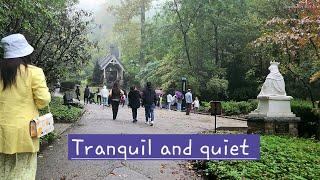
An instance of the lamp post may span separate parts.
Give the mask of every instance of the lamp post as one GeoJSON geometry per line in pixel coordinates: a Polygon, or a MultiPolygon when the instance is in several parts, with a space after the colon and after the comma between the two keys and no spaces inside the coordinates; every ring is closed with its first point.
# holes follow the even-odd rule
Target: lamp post
{"type": "MultiPolygon", "coordinates": [[[[186,77],[182,77],[181,79],[182,83],[182,90],[181,88],[184,97],[186,97],[185,96],[187,89],[187,78],[186,77]]],[[[184,99],[183,97],[181,109],[184,110],[185,110],[186,102],[185,98],[184,99]]]]}

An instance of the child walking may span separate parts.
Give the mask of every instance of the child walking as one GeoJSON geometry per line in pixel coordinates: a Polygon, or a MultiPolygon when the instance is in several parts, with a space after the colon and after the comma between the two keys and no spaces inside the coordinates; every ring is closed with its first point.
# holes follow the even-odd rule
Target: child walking
{"type": "Polygon", "coordinates": [[[196,114],[200,106],[200,103],[198,97],[196,97],[193,103],[194,110],[194,114],[195,112],[196,114]]]}

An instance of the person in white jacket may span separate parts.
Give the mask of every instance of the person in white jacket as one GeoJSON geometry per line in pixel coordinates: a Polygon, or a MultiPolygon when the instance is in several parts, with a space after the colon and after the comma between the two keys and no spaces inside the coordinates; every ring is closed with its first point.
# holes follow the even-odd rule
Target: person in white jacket
{"type": "Polygon", "coordinates": [[[107,86],[103,86],[103,89],[101,90],[102,102],[103,106],[109,106],[108,103],[109,90],[105,87],[107,86]]]}
{"type": "Polygon", "coordinates": [[[172,100],[173,98],[171,94],[169,93],[167,96],[167,104],[168,110],[171,110],[172,100]]]}

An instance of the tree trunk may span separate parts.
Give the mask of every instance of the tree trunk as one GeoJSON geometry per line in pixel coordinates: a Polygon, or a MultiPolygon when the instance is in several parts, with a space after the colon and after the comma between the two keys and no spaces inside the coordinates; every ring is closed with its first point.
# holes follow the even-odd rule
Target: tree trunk
{"type": "Polygon", "coordinates": [[[218,67],[222,66],[218,63],[220,63],[219,60],[219,55],[218,40],[218,26],[216,25],[214,25],[214,29],[215,37],[214,36],[215,40],[215,58],[216,64],[218,67]]]}
{"type": "Polygon", "coordinates": [[[145,15],[146,17],[145,13],[146,9],[145,8],[145,4],[144,0],[141,0],[141,5],[140,10],[141,10],[140,14],[141,18],[140,22],[141,24],[141,36],[140,53],[140,64],[144,63],[145,61],[145,51],[144,53],[145,49],[145,15]]]}
{"type": "MultiPolygon", "coordinates": [[[[295,77],[301,81],[303,85],[307,88],[307,91],[310,97],[310,99],[312,102],[313,108],[315,108],[315,101],[311,88],[309,83],[304,81],[304,80],[300,75],[296,73],[292,70],[291,69],[289,66],[286,66],[286,67],[295,77]]],[[[287,51],[289,63],[292,62],[291,54],[287,45],[287,51]]]]}
{"type": "Polygon", "coordinates": [[[188,40],[188,35],[187,35],[189,28],[189,26],[185,29],[183,25],[182,18],[179,12],[177,2],[174,0],[175,7],[175,11],[178,17],[180,26],[180,29],[183,36],[184,45],[187,58],[189,65],[192,66],[189,50],[188,42],[187,38],[188,40]]]}

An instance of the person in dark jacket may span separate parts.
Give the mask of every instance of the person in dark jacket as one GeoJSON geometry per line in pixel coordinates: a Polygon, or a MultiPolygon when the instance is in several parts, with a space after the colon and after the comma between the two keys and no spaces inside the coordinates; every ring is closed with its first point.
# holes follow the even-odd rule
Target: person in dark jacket
{"type": "Polygon", "coordinates": [[[157,98],[155,90],[152,88],[151,83],[152,82],[147,82],[147,85],[144,91],[143,92],[143,98],[142,96],[143,101],[143,105],[145,108],[145,109],[146,124],[150,124],[148,125],[153,126],[154,122],[154,111],[157,100],[157,98]]]}
{"type": "Polygon", "coordinates": [[[80,95],[81,97],[80,90],[79,86],[76,86],[76,88],[75,92],[77,97],[75,98],[78,99],[80,102],[80,95]]]}
{"type": "Polygon", "coordinates": [[[134,86],[130,88],[130,91],[128,95],[129,105],[132,109],[133,123],[136,123],[137,121],[137,111],[140,106],[140,100],[141,98],[140,93],[135,86],[134,86]]]}
{"type": "Polygon", "coordinates": [[[89,103],[90,91],[89,86],[87,85],[84,92],[84,104],[88,104],[89,103]]]}
{"type": "Polygon", "coordinates": [[[95,93],[91,91],[90,92],[89,98],[89,102],[90,104],[95,103],[93,104],[97,103],[95,101],[95,93]]]}
{"type": "Polygon", "coordinates": [[[98,88],[96,93],[97,95],[96,100],[97,98],[97,104],[101,105],[102,101],[102,98],[100,88],[98,88]]]}
{"type": "Polygon", "coordinates": [[[113,120],[116,120],[118,112],[119,105],[120,103],[120,99],[123,93],[124,92],[120,89],[119,84],[118,82],[115,82],[110,92],[110,95],[112,107],[113,116],[113,120]]]}

